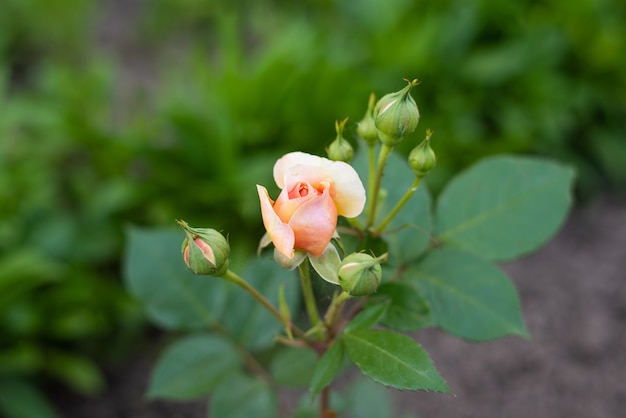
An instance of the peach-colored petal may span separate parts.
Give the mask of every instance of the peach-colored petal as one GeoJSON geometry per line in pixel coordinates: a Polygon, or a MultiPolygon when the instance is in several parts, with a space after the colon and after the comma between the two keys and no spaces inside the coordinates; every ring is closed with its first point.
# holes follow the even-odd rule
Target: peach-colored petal
{"type": "Polygon", "coordinates": [[[273,206],[274,211],[284,223],[288,223],[295,210],[307,201],[315,197],[319,193],[310,184],[299,182],[291,190],[283,189],[273,206]]]}
{"type": "Polygon", "coordinates": [[[330,191],[327,187],[321,195],[317,196],[300,206],[293,214],[289,222],[289,225],[293,231],[295,236],[295,247],[317,256],[321,255],[335,232],[337,219],[337,211],[334,203],[330,195],[330,191]]]}
{"type": "Polygon", "coordinates": [[[294,232],[288,224],[283,223],[272,207],[272,203],[267,191],[263,186],[257,185],[257,189],[260,201],[263,221],[266,230],[276,249],[287,258],[292,258],[294,253],[294,247],[295,239],[294,232]]]}

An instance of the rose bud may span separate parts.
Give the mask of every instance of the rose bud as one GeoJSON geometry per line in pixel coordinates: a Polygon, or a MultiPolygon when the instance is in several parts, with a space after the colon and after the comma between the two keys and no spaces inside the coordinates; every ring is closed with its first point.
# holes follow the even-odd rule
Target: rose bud
{"type": "Polygon", "coordinates": [[[194,228],[190,227],[183,221],[177,221],[185,231],[186,237],[182,245],[182,252],[184,261],[186,265],[194,274],[205,275],[222,276],[228,269],[229,265],[230,247],[225,237],[216,230],[207,228],[194,228]]]}
{"type": "Polygon", "coordinates": [[[368,108],[362,120],[358,123],[357,128],[357,135],[361,138],[371,147],[375,146],[379,139],[379,133],[376,127],[374,119],[372,115],[373,111],[376,101],[375,94],[371,92],[368,104],[368,108]]]}
{"type": "Polygon", "coordinates": [[[387,253],[377,259],[368,254],[362,253],[354,253],[347,256],[342,262],[338,272],[339,283],[343,290],[353,296],[364,296],[376,292],[381,282],[382,274],[382,269],[380,263],[387,259],[387,253]]]}
{"type": "Polygon", "coordinates": [[[348,117],[341,122],[336,121],[335,125],[336,129],[336,138],[330,145],[326,150],[330,160],[337,161],[349,162],[352,158],[354,153],[353,149],[349,142],[343,137],[343,133],[348,117]]]}
{"type": "Polygon", "coordinates": [[[411,89],[420,82],[416,79],[412,81],[406,80],[409,84],[400,91],[383,96],[377,103],[374,109],[373,114],[376,128],[378,129],[380,138],[382,143],[388,146],[393,146],[400,142],[405,136],[414,132],[418,124],[420,116],[416,103],[410,94],[411,89]]]}
{"type": "Polygon", "coordinates": [[[433,131],[427,130],[426,137],[424,141],[417,146],[410,152],[408,160],[411,167],[417,177],[424,177],[436,164],[436,157],[434,152],[430,146],[430,139],[433,131]]]}

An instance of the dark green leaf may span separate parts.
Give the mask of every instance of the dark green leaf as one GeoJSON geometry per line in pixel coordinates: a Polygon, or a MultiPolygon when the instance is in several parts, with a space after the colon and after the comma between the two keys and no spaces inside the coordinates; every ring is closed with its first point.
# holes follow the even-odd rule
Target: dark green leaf
{"type": "Polygon", "coordinates": [[[211,399],[209,417],[232,418],[251,417],[260,418],[276,418],[278,415],[277,400],[275,395],[270,386],[266,382],[259,379],[238,374],[233,376],[221,384],[215,391],[211,399]]]}
{"type": "Polygon", "coordinates": [[[382,324],[388,327],[403,331],[413,331],[433,324],[430,316],[430,308],[428,303],[416,288],[410,284],[401,282],[389,282],[382,285],[378,290],[377,295],[387,296],[389,301],[382,324]]]}
{"type": "Polygon", "coordinates": [[[499,268],[471,253],[456,249],[442,248],[431,253],[419,264],[407,271],[406,277],[421,290],[430,303],[433,319],[437,325],[451,333],[464,338],[480,341],[496,339],[508,335],[528,336],[524,324],[517,292],[512,282],[499,268]]]}
{"type": "Polygon", "coordinates": [[[236,348],[222,339],[212,335],[192,335],[179,340],[169,347],[161,356],[153,371],[147,394],[148,398],[157,398],[179,400],[190,399],[207,395],[226,376],[239,368],[240,360],[236,348]]]}
{"type": "Polygon", "coordinates": [[[532,251],[549,240],[563,223],[571,203],[571,187],[574,176],[573,169],[556,163],[527,157],[499,156],[483,160],[461,174],[450,182],[438,200],[436,214],[436,236],[439,241],[474,252],[485,258],[495,260],[509,260],[532,251]]]}
{"type": "Polygon", "coordinates": [[[180,248],[184,236],[181,231],[174,229],[142,229],[133,227],[128,230],[128,243],[124,262],[124,276],[127,288],[143,303],[151,319],[158,324],[168,329],[202,329],[215,322],[225,305],[226,292],[223,280],[217,277],[205,276],[196,276],[187,270],[182,259],[180,248]]]}
{"type": "Polygon", "coordinates": [[[376,301],[366,306],[359,314],[355,316],[345,328],[345,332],[349,332],[357,330],[369,329],[376,325],[386,312],[388,305],[385,301],[381,302],[376,301]]]}
{"type": "Polygon", "coordinates": [[[342,334],[342,339],[349,357],[359,368],[363,373],[381,384],[399,389],[420,390],[429,390],[443,392],[450,392],[448,386],[438,373],[425,350],[418,344],[410,338],[404,335],[389,331],[369,330],[361,330],[342,334]]]}
{"type": "MultiPolygon", "coordinates": [[[[273,343],[275,337],[282,329],[282,325],[261,305],[246,292],[238,287],[231,284],[228,288],[229,292],[225,302],[228,308],[224,315],[223,321],[225,326],[237,340],[241,344],[247,348],[255,350],[267,347],[273,343]]],[[[284,282],[284,294],[289,310],[293,313],[297,312],[299,299],[299,282],[295,273],[282,268],[274,261],[260,258],[251,261],[242,275],[242,277],[268,299],[275,307],[279,307],[279,288],[284,282]]]]}
{"type": "Polygon", "coordinates": [[[344,354],[344,348],[341,340],[337,340],[323,355],[317,364],[314,370],[309,389],[312,396],[313,396],[321,392],[324,388],[330,384],[337,374],[340,371],[344,354]]]}
{"type": "Polygon", "coordinates": [[[311,380],[318,358],[317,354],[312,349],[306,348],[293,348],[289,347],[283,349],[273,357],[270,367],[270,372],[278,384],[291,387],[300,387],[307,386],[311,380]]]}

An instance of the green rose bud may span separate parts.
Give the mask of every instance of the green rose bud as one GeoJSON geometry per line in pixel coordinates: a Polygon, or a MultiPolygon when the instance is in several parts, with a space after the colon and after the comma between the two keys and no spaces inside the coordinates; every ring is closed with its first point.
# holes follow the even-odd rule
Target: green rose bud
{"type": "Polygon", "coordinates": [[[377,259],[368,254],[362,253],[354,253],[347,256],[342,262],[338,272],[339,283],[343,290],[353,296],[364,296],[375,292],[381,283],[382,273],[381,262],[387,259],[387,253],[377,259]]]}
{"type": "Polygon", "coordinates": [[[427,129],[425,140],[417,146],[410,152],[408,160],[411,167],[417,177],[424,177],[436,164],[436,157],[434,152],[430,146],[430,139],[433,132],[427,129]]]}
{"type": "Polygon", "coordinates": [[[375,146],[379,138],[379,134],[377,129],[375,123],[373,116],[372,116],[376,101],[375,94],[371,92],[369,99],[368,108],[362,120],[358,123],[357,128],[357,135],[361,138],[371,147],[375,146]]]}
{"type": "Polygon", "coordinates": [[[377,103],[373,112],[373,117],[382,143],[388,146],[393,146],[400,142],[405,136],[414,132],[418,124],[420,115],[416,104],[410,93],[411,89],[420,82],[416,79],[412,81],[406,80],[408,84],[405,88],[397,92],[388,94],[382,97],[377,103]]]}
{"type": "Polygon", "coordinates": [[[177,221],[185,231],[186,237],[182,245],[182,252],[184,261],[186,265],[194,274],[205,275],[222,276],[227,272],[229,265],[230,247],[225,237],[216,230],[207,228],[193,228],[183,221],[177,221]]]}
{"type": "Polygon", "coordinates": [[[335,139],[326,150],[330,160],[348,162],[352,159],[354,152],[352,147],[348,141],[343,137],[343,132],[348,119],[349,118],[345,118],[342,122],[336,121],[335,125],[337,134],[335,139]]]}

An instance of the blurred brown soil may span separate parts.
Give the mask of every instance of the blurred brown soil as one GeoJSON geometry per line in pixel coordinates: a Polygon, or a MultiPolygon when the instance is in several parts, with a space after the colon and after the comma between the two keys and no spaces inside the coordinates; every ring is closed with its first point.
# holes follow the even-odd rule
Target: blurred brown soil
{"type": "MultiPolygon", "coordinates": [[[[532,336],[530,340],[512,338],[481,344],[466,342],[434,329],[419,332],[414,336],[429,352],[440,372],[454,391],[454,395],[417,392],[394,392],[398,410],[413,413],[421,418],[614,418],[622,416],[626,410],[626,225],[626,196],[601,197],[586,207],[575,209],[557,237],[539,251],[525,258],[502,266],[515,281],[519,290],[527,327],[532,336]]],[[[57,398],[57,404],[67,418],[191,418],[206,416],[206,400],[182,403],[158,401],[148,402],[142,399],[157,352],[156,347],[143,356],[137,355],[129,362],[110,371],[108,392],[96,399],[86,399],[67,394],[57,398]]]]}

